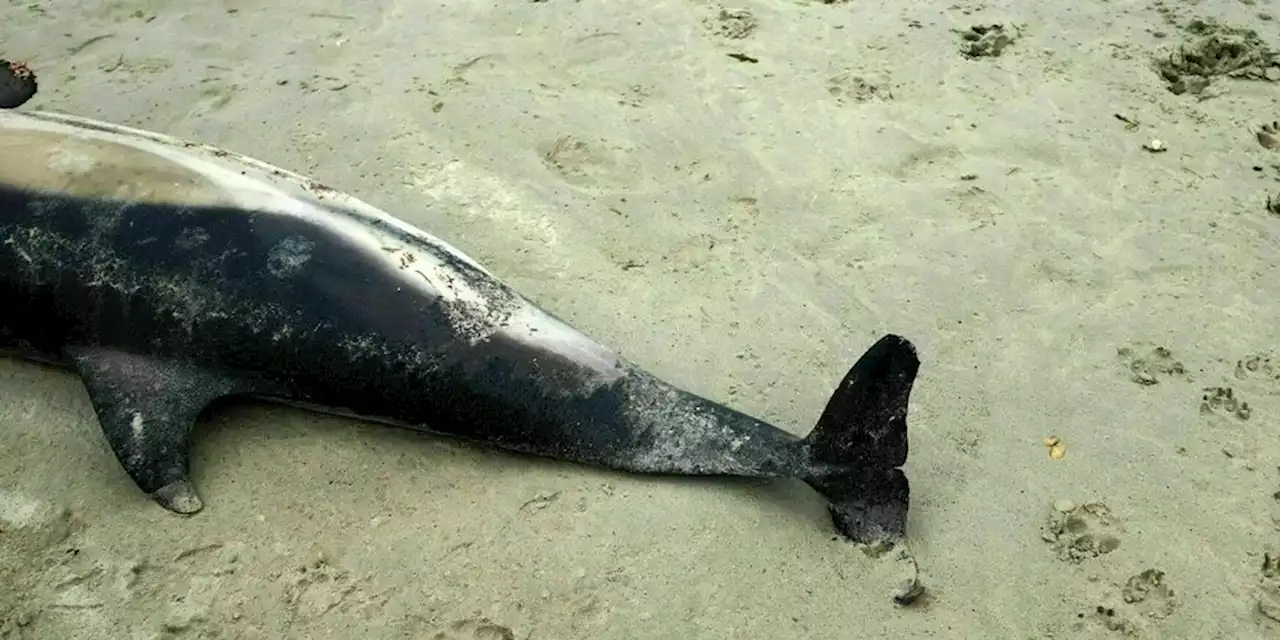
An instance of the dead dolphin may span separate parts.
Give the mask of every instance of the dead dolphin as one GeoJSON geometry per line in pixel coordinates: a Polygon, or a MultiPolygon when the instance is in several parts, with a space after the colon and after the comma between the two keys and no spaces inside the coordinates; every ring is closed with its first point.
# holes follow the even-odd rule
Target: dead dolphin
{"type": "Polygon", "coordinates": [[[200,412],[221,398],[247,396],[443,434],[519,452],[640,473],[802,479],[824,496],[838,531],[857,542],[892,542],[903,537],[909,496],[906,476],[908,400],[919,365],[914,347],[902,337],[885,335],[862,356],[840,383],[810,435],[803,438],[662,381],[533,304],[459,250],[379,209],[301,176],[232,152],[145,131],[61,114],[0,111],[0,345],[7,354],[64,366],[81,376],[111,449],[137,486],[174,513],[195,514],[203,505],[187,478],[189,434],[200,412]]]}

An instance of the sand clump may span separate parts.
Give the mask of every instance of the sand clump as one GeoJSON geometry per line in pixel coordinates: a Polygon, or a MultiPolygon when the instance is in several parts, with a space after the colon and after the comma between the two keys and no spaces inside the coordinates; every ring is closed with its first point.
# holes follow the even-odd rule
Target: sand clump
{"type": "Polygon", "coordinates": [[[1270,48],[1254,30],[1225,26],[1216,22],[1196,19],[1184,27],[1188,38],[1170,51],[1163,52],[1156,57],[1156,69],[1168,84],[1169,91],[1175,94],[1203,94],[1217,78],[1226,78],[1273,82],[1280,82],[1280,54],[1270,48]]]}

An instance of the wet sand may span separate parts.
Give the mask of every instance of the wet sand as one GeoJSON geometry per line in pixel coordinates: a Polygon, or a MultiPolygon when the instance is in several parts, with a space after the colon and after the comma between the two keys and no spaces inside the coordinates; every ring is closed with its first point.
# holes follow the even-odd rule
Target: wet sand
{"type": "Polygon", "coordinates": [[[483,4],[304,0],[294,3],[47,2],[0,9],[1,57],[24,60],[40,75],[41,91],[25,108],[68,112],[212,143],[308,174],[446,238],[543,306],[673,382],[804,434],[846,368],[883,332],[915,341],[924,364],[912,401],[909,542],[930,592],[908,609],[891,602],[900,567],[835,537],[820,498],[801,484],[645,478],[514,456],[388,428],[273,406],[216,412],[197,429],[192,476],[208,507],[191,520],[169,515],[134,489],[107,448],[79,380],[32,364],[0,362],[0,638],[770,639],[775,638],[1260,638],[1280,635],[1280,439],[1280,354],[1279,204],[1280,154],[1258,127],[1280,118],[1280,72],[1265,47],[1280,48],[1273,2],[1100,2],[1079,4],[870,2],[627,3],[561,0],[483,4]]]}

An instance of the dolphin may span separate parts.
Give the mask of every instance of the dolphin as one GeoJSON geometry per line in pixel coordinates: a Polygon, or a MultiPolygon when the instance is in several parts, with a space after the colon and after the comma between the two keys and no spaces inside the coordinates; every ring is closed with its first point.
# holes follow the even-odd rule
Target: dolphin
{"type": "Polygon", "coordinates": [[[252,398],[389,424],[526,454],[644,474],[800,479],[825,498],[836,530],[851,541],[892,546],[904,537],[910,492],[906,475],[908,402],[920,362],[910,341],[890,333],[871,345],[837,386],[813,429],[805,438],[664,381],[534,304],[457,248],[369,204],[298,174],[231,151],[120,125],[51,112],[0,111],[0,348],[5,355],[66,368],[82,379],[110,449],[138,488],[172,513],[195,514],[204,505],[188,477],[189,433],[204,410],[228,398],[252,398]]]}

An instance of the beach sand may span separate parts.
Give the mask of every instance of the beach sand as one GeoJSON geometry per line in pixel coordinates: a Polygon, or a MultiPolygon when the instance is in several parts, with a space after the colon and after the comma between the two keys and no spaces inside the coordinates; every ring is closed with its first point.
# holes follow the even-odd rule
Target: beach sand
{"type": "MultiPolygon", "coordinates": [[[[297,171],[377,205],[448,240],[546,308],[666,379],[802,434],[810,429],[844,370],[884,332],[915,341],[923,362],[909,417],[913,498],[907,535],[928,594],[908,608],[891,601],[902,567],[836,537],[820,497],[801,484],[646,478],[521,457],[415,433],[279,407],[240,407],[212,414],[197,430],[192,473],[207,509],[188,520],[164,511],[133,487],[106,446],[83,387],[73,375],[0,360],[0,638],[435,638],[452,640],[882,638],[1280,638],[1280,540],[1280,354],[1278,234],[1280,151],[1263,146],[1257,127],[1280,117],[1280,67],[1267,65],[1265,46],[1280,47],[1273,1],[1028,3],[704,2],[301,0],[292,3],[49,1],[0,9],[1,57],[26,60],[39,75],[40,93],[25,107],[78,114],[219,145],[297,171]],[[1207,41],[1235,43],[1240,78],[1160,75],[1154,60],[1207,41]]],[[[1195,53],[1171,58],[1186,72],[1195,53]]]]}

